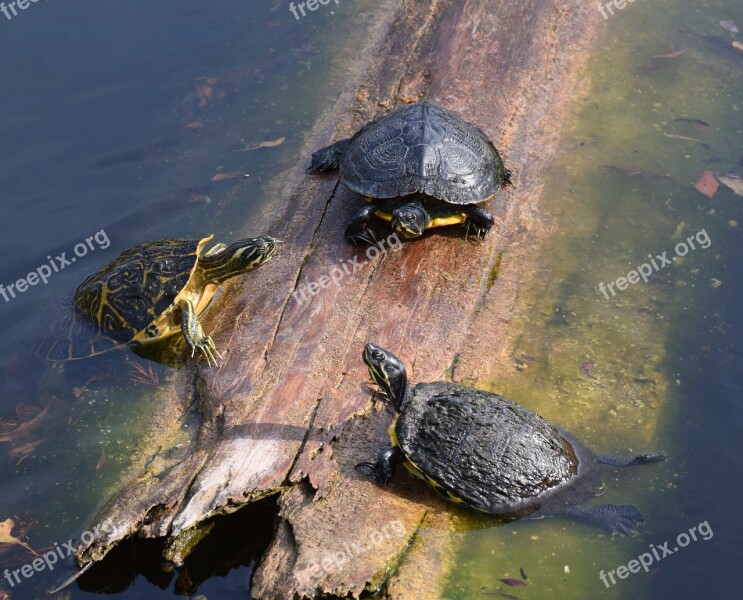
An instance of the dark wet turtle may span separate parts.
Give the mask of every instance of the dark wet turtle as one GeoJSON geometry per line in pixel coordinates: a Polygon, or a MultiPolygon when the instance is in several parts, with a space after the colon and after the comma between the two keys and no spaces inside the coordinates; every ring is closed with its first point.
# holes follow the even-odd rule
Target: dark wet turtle
{"type": "Polygon", "coordinates": [[[446,499],[484,513],[512,516],[568,514],[618,533],[632,533],[644,520],[635,506],[608,504],[590,507],[577,505],[597,494],[601,485],[596,464],[623,467],[663,461],[663,456],[641,454],[631,457],[608,455],[595,455],[569,434],[549,423],[535,413],[496,394],[451,383],[441,382],[409,385],[405,368],[398,358],[373,344],[367,344],[362,356],[372,378],[399,412],[389,429],[392,446],[381,453],[375,462],[362,462],[356,467],[383,485],[394,475],[396,464],[402,464],[446,499]]]}
{"type": "Polygon", "coordinates": [[[394,231],[405,238],[415,238],[429,228],[463,223],[481,237],[494,225],[494,217],[479,205],[493,197],[504,182],[510,183],[511,172],[505,168],[498,152],[486,135],[477,127],[464,121],[454,113],[426,102],[401,108],[365,126],[351,138],[340,141],[313,153],[310,170],[321,172],[339,168],[341,181],[353,191],[367,197],[369,203],[357,211],[344,233],[349,242],[373,241],[373,234],[366,228],[373,216],[389,221],[394,231]]]}
{"type": "Polygon", "coordinates": [[[219,243],[202,255],[203,248],[212,239],[211,235],[200,240],[164,240],[148,242],[127,250],[83,281],[73,295],[63,298],[57,306],[56,317],[51,319],[34,335],[34,352],[49,361],[67,361],[96,355],[127,345],[137,348],[182,332],[193,354],[198,350],[203,353],[209,363],[215,363],[219,354],[211,337],[205,334],[197,318],[207,307],[219,284],[231,277],[252,270],[269,260],[274,255],[276,239],[266,236],[241,240],[229,246],[219,243]]]}

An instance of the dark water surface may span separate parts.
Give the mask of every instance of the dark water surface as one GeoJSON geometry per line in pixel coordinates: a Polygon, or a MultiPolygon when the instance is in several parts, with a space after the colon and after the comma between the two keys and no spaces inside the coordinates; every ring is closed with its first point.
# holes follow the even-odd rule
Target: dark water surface
{"type": "MultiPolygon", "coordinates": [[[[33,2],[9,20],[0,12],[0,188],[2,197],[0,281],[8,299],[0,298],[0,437],[0,467],[0,522],[10,517],[36,550],[77,537],[100,502],[113,492],[119,477],[140,448],[148,414],[157,409],[154,383],[167,376],[167,369],[118,352],[87,365],[68,363],[64,372],[48,368],[30,353],[30,336],[55,299],[126,248],[152,239],[200,237],[212,233],[225,242],[262,233],[273,211],[284,199],[272,197],[268,184],[307,158],[298,153],[310,128],[344,91],[361,49],[357,32],[370,30],[376,15],[391,3],[362,1],[331,3],[297,21],[283,0],[64,2],[33,2]],[[19,292],[15,282],[38,269],[47,279],[19,292]]],[[[198,550],[186,577],[160,572],[157,549],[147,544],[124,548],[115,556],[116,574],[107,590],[132,598],[151,598],[198,592],[213,598],[247,598],[251,569],[272,530],[274,510],[269,506],[236,523],[248,534],[232,539],[229,526],[215,547],[198,550]],[[144,573],[128,587],[135,573],[144,573]]],[[[0,580],[15,598],[35,598],[70,570],[43,570],[11,589],[7,580],[0,580]]],[[[17,568],[35,558],[18,548],[0,555],[0,565],[17,568]]],[[[199,423],[196,410],[184,422],[184,440],[199,423]]],[[[73,585],[72,597],[86,597],[73,585]]]]}
{"type": "MultiPolygon", "coordinates": [[[[631,3],[603,23],[600,46],[576,95],[575,113],[554,171],[544,215],[558,230],[541,251],[544,267],[520,294],[528,315],[515,324],[514,369],[497,382],[480,382],[542,413],[597,449],[613,452],[656,450],[670,454],[669,463],[607,474],[603,502],[636,503],[648,517],[647,529],[637,538],[613,538],[587,526],[560,519],[499,524],[462,515],[457,564],[450,577],[446,598],[649,598],[743,598],[737,577],[743,553],[740,511],[743,404],[743,210],[743,198],[724,185],[709,199],[691,186],[702,173],[743,175],[743,50],[743,35],[727,31],[719,22],[733,20],[743,31],[743,9],[731,0],[711,0],[691,5],[662,0],[631,3]],[[599,577],[637,557],[702,523],[713,533],[607,588],[599,577]],[[606,300],[598,286],[611,281],[692,236],[701,247],[606,300]],[[520,567],[528,574],[528,586],[509,586],[498,579],[519,578],[520,567]]],[[[152,239],[216,234],[222,242],[260,233],[280,199],[272,197],[270,183],[307,158],[298,155],[306,133],[343,90],[359,50],[358,39],[382,4],[368,0],[340,0],[297,20],[283,1],[44,2],[31,3],[10,20],[0,13],[0,256],[0,281],[9,297],[0,301],[0,521],[15,520],[13,532],[41,551],[80,535],[92,512],[114,489],[141,446],[146,417],[158,408],[154,382],[167,376],[167,369],[120,353],[90,368],[50,369],[30,353],[29,337],[56,298],[127,247],[152,239]],[[59,266],[62,252],[71,263],[13,298],[8,287],[45,264],[59,266]]],[[[94,590],[116,593],[124,599],[203,594],[210,600],[248,598],[251,572],[271,533],[275,509],[270,500],[228,519],[179,574],[160,570],[156,545],[122,545],[108,563],[112,572],[67,591],[73,599],[91,597],[94,590]]],[[[14,599],[36,598],[70,570],[37,573],[10,590],[14,599]]],[[[15,569],[35,558],[21,549],[0,545],[0,566],[15,569]]],[[[183,422],[184,441],[199,423],[195,407],[183,422]]]]}

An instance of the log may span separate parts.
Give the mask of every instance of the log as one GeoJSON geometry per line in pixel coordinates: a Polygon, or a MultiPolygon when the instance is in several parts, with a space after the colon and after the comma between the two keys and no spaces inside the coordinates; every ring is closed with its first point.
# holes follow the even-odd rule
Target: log
{"type": "Polygon", "coordinates": [[[163,472],[144,471],[110,498],[87,529],[106,522],[99,537],[77,548],[76,559],[81,567],[103,559],[119,542],[132,536],[167,540],[166,557],[179,564],[201,538],[200,527],[215,515],[230,513],[267,496],[278,495],[280,518],[276,534],[252,581],[253,598],[308,598],[323,594],[357,598],[366,590],[379,590],[394,598],[438,598],[452,561],[448,506],[412,478],[400,476],[383,490],[361,476],[353,467],[386,446],[390,412],[372,393],[360,352],[368,340],[393,350],[407,363],[413,382],[435,380],[453,372],[469,381],[489,381],[502,358],[510,320],[517,311],[517,282],[535,268],[531,251],[542,230],[538,207],[549,200],[541,187],[591,46],[599,12],[576,0],[402,0],[369,37],[368,62],[359,66],[360,84],[336,103],[315,128],[301,153],[307,160],[285,176],[276,196],[287,199],[266,233],[285,241],[273,262],[224,288],[202,320],[225,357],[217,370],[192,361],[174,377],[173,387],[198,400],[202,417],[198,435],[179,462],[163,472]],[[304,175],[312,150],[351,134],[371,118],[401,104],[424,98],[455,111],[487,132],[515,174],[516,188],[503,189],[490,204],[499,224],[481,243],[465,240],[459,232],[437,232],[378,255],[345,243],[343,228],[361,200],[338,183],[336,175],[304,175]],[[344,265],[349,267],[337,285],[327,284],[326,276],[344,265]]]}

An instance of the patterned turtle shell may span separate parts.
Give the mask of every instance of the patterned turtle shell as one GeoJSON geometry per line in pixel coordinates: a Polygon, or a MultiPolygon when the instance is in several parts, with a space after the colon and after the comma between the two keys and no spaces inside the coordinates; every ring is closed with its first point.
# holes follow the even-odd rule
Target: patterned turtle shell
{"type": "Polygon", "coordinates": [[[420,193],[454,204],[473,204],[487,201],[498,191],[505,179],[506,171],[499,153],[487,136],[477,127],[466,122],[452,112],[424,101],[398,110],[365,126],[352,138],[339,164],[341,179],[354,192],[373,198],[391,198],[420,193]]]}
{"type": "Polygon", "coordinates": [[[55,307],[54,314],[34,335],[34,353],[50,361],[65,361],[89,357],[130,344],[153,323],[173,309],[178,295],[191,284],[201,285],[191,280],[201,251],[213,235],[199,240],[162,240],[145,243],[125,251],[118,257],[84,280],[77,288],[74,294],[63,298],[55,307]]]}

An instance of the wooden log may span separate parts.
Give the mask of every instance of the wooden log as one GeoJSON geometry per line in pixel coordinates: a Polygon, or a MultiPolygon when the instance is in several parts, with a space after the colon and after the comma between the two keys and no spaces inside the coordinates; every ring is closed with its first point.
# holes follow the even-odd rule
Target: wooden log
{"type": "Polygon", "coordinates": [[[208,518],[235,510],[265,496],[279,494],[280,522],[276,536],[253,579],[254,598],[311,597],[319,592],[357,598],[364,590],[384,589],[390,597],[439,598],[451,558],[447,506],[419,483],[402,475],[383,490],[361,477],[353,465],[374,455],[389,442],[386,432],[391,416],[366,385],[368,377],[360,356],[366,341],[378,342],[403,358],[415,382],[440,379],[458,356],[457,375],[476,380],[492,379],[514,311],[518,279],[535,267],[529,253],[543,226],[539,218],[539,203],[556,200],[543,193],[542,179],[559,140],[560,126],[569,108],[598,22],[598,12],[577,0],[433,0],[403,0],[370,42],[369,62],[359,67],[364,79],[352,95],[343,96],[325,118],[336,127],[317,126],[302,154],[349,135],[371,118],[402,103],[424,98],[453,110],[483,129],[501,150],[507,166],[514,170],[517,187],[502,190],[491,204],[499,224],[482,243],[464,240],[460,232],[438,232],[379,255],[348,245],[343,238],[344,226],[361,201],[330,175],[303,175],[305,163],[286,176],[283,191],[288,200],[267,233],[286,241],[275,260],[244,279],[229,284],[203,319],[225,357],[218,370],[192,364],[178,375],[180,387],[194,382],[203,417],[198,437],[186,458],[163,475],[144,475],[113,497],[94,520],[111,524],[92,543],[79,546],[76,556],[80,566],[102,559],[114,545],[129,535],[169,539],[168,557],[179,563],[199,538],[199,527],[208,518]],[[340,269],[344,273],[336,285],[327,278],[340,269]]]}

